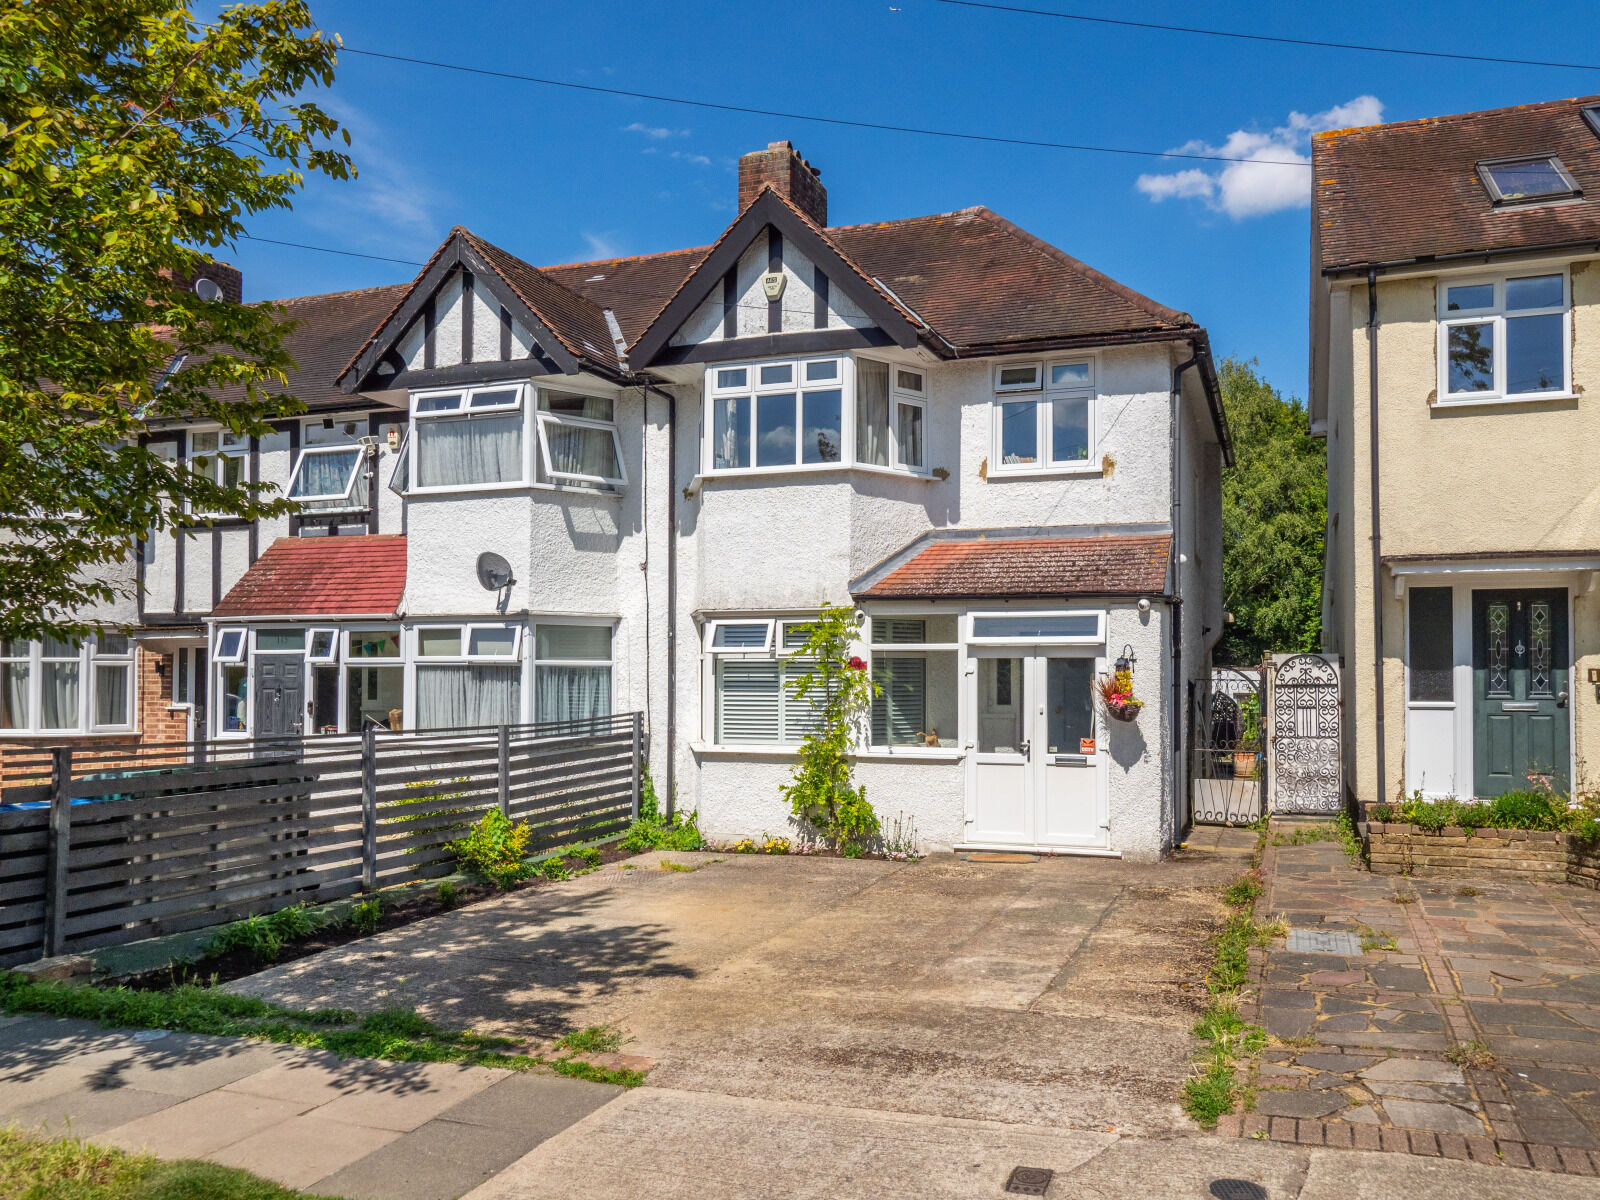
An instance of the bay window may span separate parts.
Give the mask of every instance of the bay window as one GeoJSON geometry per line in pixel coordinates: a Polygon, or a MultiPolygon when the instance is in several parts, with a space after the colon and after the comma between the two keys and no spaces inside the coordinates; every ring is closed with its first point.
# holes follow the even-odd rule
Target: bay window
{"type": "Polygon", "coordinates": [[[1462,403],[1568,395],[1569,389],[1570,308],[1567,273],[1560,273],[1440,282],[1438,296],[1439,403],[1462,403]]]}
{"type": "Polygon", "coordinates": [[[412,441],[408,465],[410,488],[416,492],[469,490],[525,482],[523,436],[525,387],[515,384],[412,394],[412,441]]]}
{"type": "Polygon", "coordinates": [[[626,483],[620,440],[615,420],[614,399],[540,388],[538,396],[539,481],[593,488],[618,488],[626,483]]]}
{"type": "Polygon", "coordinates": [[[612,667],[613,629],[607,625],[540,624],[535,632],[535,721],[540,723],[592,720],[611,716],[613,690],[612,667]]]}
{"type": "Polygon", "coordinates": [[[875,747],[956,745],[958,718],[959,676],[956,617],[950,616],[874,616],[871,620],[869,651],[873,679],[880,689],[870,708],[870,742],[875,747]]]}
{"type": "Polygon", "coordinates": [[[416,664],[417,728],[448,729],[519,723],[521,718],[521,625],[471,623],[420,627],[416,631],[416,664]]]}
{"type": "Polygon", "coordinates": [[[82,733],[133,729],[134,649],[125,633],[105,632],[79,645],[52,636],[36,641],[0,639],[0,729],[21,732],[82,733]]]}
{"type": "Polygon", "coordinates": [[[793,655],[806,641],[808,621],[804,620],[715,620],[707,626],[706,645],[714,703],[714,741],[720,745],[766,744],[771,745],[796,745],[808,734],[819,730],[818,701],[795,696],[793,687],[809,668],[808,662],[793,655]]]}
{"type": "Polygon", "coordinates": [[[992,462],[995,473],[1020,473],[1081,468],[1089,466],[1094,438],[1095,363],[1088,359],[1082,360],[999,366],[996,370],[992,462]]]}
{"type": "Polygon", "coordinates": [[[843,461],[845,396],[842,359],[791,361],[711,368],[707,375],[711,433],[707,469],[721,471],[836,464],[843,461]]]}

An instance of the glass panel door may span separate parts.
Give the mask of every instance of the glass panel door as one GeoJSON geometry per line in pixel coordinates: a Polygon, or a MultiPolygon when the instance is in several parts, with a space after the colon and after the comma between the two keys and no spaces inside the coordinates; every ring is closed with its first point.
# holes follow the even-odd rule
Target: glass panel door
{"type": "Polygon", "coordinates": [[[1032,792],[1027,731],[1026,659],[1019,656],[979,657],[972,681],[976,693],[972,711],[976,714],[977,736],[973,770],[974,802],[969,838],[979,844],[1029,844],[1033,839],[1032,792]]]}

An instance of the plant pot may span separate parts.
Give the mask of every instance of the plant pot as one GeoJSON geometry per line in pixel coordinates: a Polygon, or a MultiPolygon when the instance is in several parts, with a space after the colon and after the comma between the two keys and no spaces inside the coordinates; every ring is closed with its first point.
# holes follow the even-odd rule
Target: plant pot
{"type": "Polygon", "coordinates": [[[1124,722],[1133,722],[1137,717],[1142,707],[1142,703],[1125,703],[1121,704],[1107,704],[1106,708],[1109,715],[1116,720],[1124,722]]]}
{"type": "Polygon", "coordinates": [[[1233,769],[1235,778],[1253,778],[1256,773],[1260,755],[1255,752],[1235,752],[1233,756],[1233,769]]]}

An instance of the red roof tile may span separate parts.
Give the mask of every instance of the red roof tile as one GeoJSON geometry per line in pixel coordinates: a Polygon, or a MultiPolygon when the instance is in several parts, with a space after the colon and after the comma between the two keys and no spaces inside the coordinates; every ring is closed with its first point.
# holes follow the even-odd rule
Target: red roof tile
{"type": "Polygon", "coordinates": [[[221,600],[211,615],[221,618],[317,615],[392,616],[398,612],[406,581],[406,538],[402,535],[278,538],[221,600]]]}
{"type": "Polygon", "coordinates": [[[936,541],[857,595],[866,599],[939,598],[989,598],[1013,596],[1125,595],[1161,592],[1164,588],[1171,545],[1170,535],[1157,535],[959,540],[936,541]]]}

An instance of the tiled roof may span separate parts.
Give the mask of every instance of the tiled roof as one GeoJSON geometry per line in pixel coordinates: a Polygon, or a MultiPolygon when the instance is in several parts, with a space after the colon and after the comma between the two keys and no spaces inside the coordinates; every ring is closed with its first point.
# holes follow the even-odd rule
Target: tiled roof
{"type": "Polygon", "coordinates": [[[1033,597],[1080,595],[1126,595],[1162,592],[1164,588],[1171,545],[1169,534],[1085,537],[962,539],[937,540],[856,595],[864,599],[903,599],[1033,597]]]}
{"type": "Polygon", "coordinates": [[[256,561],[215,607],[212,615],[221,618],[318,615],[391,616],[398,612],[406,583],[406,538],[402,535],[334,536],[277,539],[256,561]]]}
{"type": "Polygon", "coordinates": [[[1584,121],[1580,108],[1600,102],[1599,95],[1316,134],[1313,144],[1313,235],[1318,239],[1323,270],[1345,270],[1424,257],[1518,249],[1600,239],[1600,136],[1584,121]],[[1556,153],[1584,191],[1582,201],[1494,207],[1474,169],[1480,160],[1556,153]]]}
{"type": "Polygon", "coordinates": [[[563,282],[462,228],[462,232],[533,312],[543,320],[571,353],[615,369],[618,365],[616,349],[600,305],[567,287],[563,282]]]}

